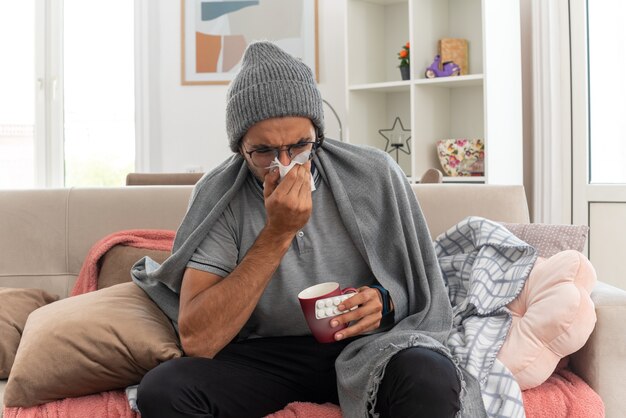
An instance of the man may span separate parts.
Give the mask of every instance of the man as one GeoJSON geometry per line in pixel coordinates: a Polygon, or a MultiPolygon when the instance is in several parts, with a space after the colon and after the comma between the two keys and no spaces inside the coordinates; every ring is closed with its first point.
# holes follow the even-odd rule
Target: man
{"type": "Polygon", "coordinates": [[[247,47],[241,69],[228,90],[227,130],[234,157],[206,176],[197,185],[186,217],[177,233],[173,256],[154,272],[146,265],[143,280],[135,280],[158,302],[169,288],[180,294],[180,309],[176,316],[176,300],[160,303],[168,315],[178,322],[182,346],[187,356],[164,363],[146,375],[139,386],[138,403],[143,417],[262,417],[296,401],[341,403],[344,417],[378,413],[383,417],[453,417],[460,408],[461,376],[443,345],[451,327],[451,309],[423,218],[404,175],[385,153],[324,140],[322,98],[309,68],[270,42],[256,42],[247,47]],[[358,287],[358,293],[343,303],[342,310],[357,308],[334,318],[332,325],[337,327],[334,343],[318,344],[309,332],[296,295],[307,286],[334,280],[342,287],[358,287]],[[272,162],[287,165],[299,154],[311,155],[309,162],[295,165],[282,179],[272,162]]]}

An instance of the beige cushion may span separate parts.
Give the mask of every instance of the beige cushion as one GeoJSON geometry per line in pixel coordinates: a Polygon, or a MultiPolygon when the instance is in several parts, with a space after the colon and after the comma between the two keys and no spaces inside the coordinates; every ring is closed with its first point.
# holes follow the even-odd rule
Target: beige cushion
{"type": "Polygon", "coordinates": [[[4,405],[3,404],[3,397],[6,384],[6,380],[0,380],[0,418],[3,416],[4,405]]]}
{"type": "Polygon", "coordinates": [[[13,364],[20,340],[29,314],[40,307],[60,299],[55,295],[51,295],[44,291],[37,289],[26,289],[0,288],[0,379],[4,379],[8,377],[13,364]]]}
{"type": "Polygon", "coordinates": [[[466,184],[416,184],[412,186],[423,212],[433,239],[446,231],[468,216],[480,216],[497,222],[524,223],[529,223],[528,207],[523,186],[466,184]]]}
{"type": "Polygon", "coordinates": [[[138,186],[136,187],[82,189],[70,194],[68,205],[68,267],[70,271],[76,272],[80,270],[89,250],[99,239],[117,231],[131,229],[163,229],[176,230],[185,214],[192,186],[138,186]],[[153,209],[158,206],[158,210],[153,209]]]}
{"type": "Polygon", "coordinates": [[[521,224],[507,223],[502,223],[506,228],[519,238],[537,249],[538,255],[541,257],[548,258],[562,251],[569,250],[583,251],[586,242],[589,229],[586,225],[557,225],[534,223],[525,223],[521,224]]]}
{"type": "Polygon", "coordinates": [[[145,256],[148,256],[161,264],[172,252],[168,251],[152,250],[123,245],[115,245],[103,255],[100,261],[101,265],[98,277],[98,289],[109,287],[114,285],[131,281],[130,271],[135,262],[145,256]]]}
{"type": "Polygon", "coordinates": [[[130,229],[176,229],[184,216],[193,186],[137,186],[132,187],[13,190],[0,190],[0,253],[2,257],[0,264],[0,287],[39,288],[62,297],[69,296],[88,251],[96,241],[113,232],[130,229]]]}
{"type": "Polygon", "coordinates": [[[64,190],[54,189],[44,190],[18,190],[14,191],[0,190],[0,230],[2,234],[0,241],[0,252],[2,259],[0,266],[0,279],[4,276],[26,276],[33,275],[67,273],[65,252],[67,247],[67,235],[66,228],[68,221],[66,207],[68,191],[64,190]]]}
{"type": "Polygon", "coordinates": [[[572,370],[584,379],[602,398],[606,404],[606,417],[623,417],[626,410],[624,403],[624,389],[626,385],[626,365],[624,361],[626,357],[626,291],[616,288],[605,283],[598,282],[592,293],[591,297],[595,305],[598,320],[596,326],[587,343],[583,348],[571,356],[571,363],[572,370]]]}
{"type": "Polygon", "coordinates": [[[162,362],[182,355],[174,330],[169,320],[141,289],[131,282],[59,301],[36,310],[29,317],[25,327],[21,342],[5,392],[4,402],[6,406],[31,406],[63,398],[81,396],[98,392],[122,388],[138,383],[146,372],[162,362]]]}

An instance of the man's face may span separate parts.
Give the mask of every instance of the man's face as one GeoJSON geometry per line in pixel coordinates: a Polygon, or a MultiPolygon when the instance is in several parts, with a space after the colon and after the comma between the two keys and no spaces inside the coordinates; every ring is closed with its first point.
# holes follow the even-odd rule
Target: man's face
{"type": "MultiPolygon", "coordinates": [[[[241,142],[240,151],[252,172],[260,181],[264,181],[265,175],[269,172],[268,168],[269,164],[265,165],[265,160],[271,156],[270,161],[274,159],[274,153],[268,151],[268,149],[282,148],[284,150],[279,153],[279,161],[284,165],[288,165],[291,161],[287,151],[287,146],[307,142],[315,142],[316,138],[314,126],[310,119],[303,117],[280,117],[265,120],[257,123],[248,130],[241,142]],[[264,160],[262,164],[254,164],[260,160],[264,160]],[[264,153],[265,157],[258,158],[264,153]],[[249,153],[255,151],[251,156],[249,153]]],[[[310,162],[305,165],[310,169],[310,162]]]]}

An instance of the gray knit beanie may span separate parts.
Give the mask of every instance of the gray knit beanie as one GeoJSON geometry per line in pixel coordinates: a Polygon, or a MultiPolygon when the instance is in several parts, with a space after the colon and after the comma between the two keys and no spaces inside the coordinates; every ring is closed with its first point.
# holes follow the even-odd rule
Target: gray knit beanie
{"type": "Polygon", "coordinates": [[[309,117],[316,128],[318,135],[323,135],[324,128],[323,105],[321,94],[317,87],[312,71],[306,64],[287,53],[271,42],[262,41],[251,43],[246,49],[240,70],[229,86],[227,96],[226,125],[231,151],[238,152],[241,139],[252,125],[258,122],[274,117],[295,116],[309,117]]]}

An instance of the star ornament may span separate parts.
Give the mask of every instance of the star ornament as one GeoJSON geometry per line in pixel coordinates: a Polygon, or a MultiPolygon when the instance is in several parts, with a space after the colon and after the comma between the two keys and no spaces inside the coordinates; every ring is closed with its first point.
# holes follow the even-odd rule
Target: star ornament
{"type": "Polygon", "coordinates": [[[408,155],[410,152],[410,148],[409,141],[411,137],[411,131],[404,128],[399,117],[396,117],[391,129],[380,129],[379,132],[386,140],[385,152],[396,151],[400,150],[408,155]]]}

